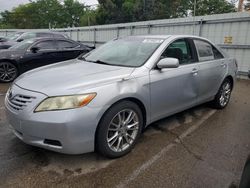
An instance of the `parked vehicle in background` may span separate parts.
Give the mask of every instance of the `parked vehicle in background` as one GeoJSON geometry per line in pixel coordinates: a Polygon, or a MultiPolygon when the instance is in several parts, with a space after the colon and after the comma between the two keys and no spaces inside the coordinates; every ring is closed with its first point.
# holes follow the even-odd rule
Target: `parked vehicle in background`
{"type": "Polygon", "coordinates": [[[16,38],[22,34],[23,33],[15,33],[7,37],[0,37],[0,50],[5,49],[7,49],[12,46],[16,44],[17,42],[15,40],[16,38]]]}
{"type": "Polygon", "coordinates": [[[114,40],[105,44],[80,58],[58,64],[37,69],[24,74],[16,79],[7,93],[5,100],[7,118],[13,129],[14,134],[25,143],[63,153],[76,154],[97,151],[105,156],[113,158],[125,155],[134,147],[143,129],[151,123],[165,117],[205,102],[212,101],[214,106],[219,109],[225,108],[229,102],[231,93],[235,82],[237,69],[236,60],[228,56],[208,40],[201,37],[176,35],[168,36],[132,36],[114,40]]]}
{"type": "Polygon", "coordinates": [[[61,38],[37,38],[33,39],[29,39],[19,43],[12,47],[8,49],[0,51],[0,82],[10,82],[14,80],[17,76],[27,71],[38,67],[47,65],[58,62],[76,58],[81,54],[87,53],[93,49],[90,48],[82,44],[69,39],[61,38]]]}
{"type": "Polygon", "coordinates": [[[6,36],[1,36],[0,39],[0,49],[4,49],[8,48],[8,46],[7,43],[6,42],[9,41],[15,42],[15,41],[18,37],[24,33],[25,32],[19,31],[21,32],[15,32],[10,35],[6,36]],[[4,47],[4,44],[1,43],[5,42],[5,44],[6,45],[7,45],[7,47],[4,47]]]}
{"type": "Polygon", "coordinates": [[[54,32],[16,32],[11,35],[6,37],[1,37],[0,40],[0,50],[3,49],[7,49],[13,46],[19,42],[22,42],[24,40],[35,38],[49,37],[52,38],[64,38],[68,39],[70,38],[66,35],[62,33],[54,32]]]}
{"type": "Polygon", "coordinates": [[[15,41],[16,39],[24,33],[26,32],[22,31],[17,31],[19,32],[15,32],[5,37],[6,39],[15,41]]]}

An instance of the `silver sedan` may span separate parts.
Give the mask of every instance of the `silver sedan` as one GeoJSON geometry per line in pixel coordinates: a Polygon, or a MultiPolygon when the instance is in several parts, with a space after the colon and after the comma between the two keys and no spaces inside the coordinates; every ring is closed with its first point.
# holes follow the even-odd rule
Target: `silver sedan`
{"type": "Polygon", "coordinates": [[[215,107],[221,109],[227,106],[235,81],[237,70],[237,64],[235,59],[229,57],[217,47],[206,39],[193,36],[154,36],[133,36],[116,39],[105,44],[90,53],[73,60],[67,61],[33,70],[22,75],[14,81],[5,98],[5,102],[7,117],[15,135],[24,142],[28,144],[59,152],[70,154],[76,154],[96,151],[108,157],[115,158],[129,153],[136,143],[143,129],[151,123],[165,117],[205,102],[211,101],[215,107]]]}

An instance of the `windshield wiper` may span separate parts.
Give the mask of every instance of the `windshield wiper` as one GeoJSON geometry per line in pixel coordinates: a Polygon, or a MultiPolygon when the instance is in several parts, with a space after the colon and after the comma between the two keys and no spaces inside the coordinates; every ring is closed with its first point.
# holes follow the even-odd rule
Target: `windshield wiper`
{"type": "Polygon", "coordinates": [[[87,60],[85,57],[81,56],[83,57],[79,57],[78,59],[88,62],[90,62],[99,64],[110,65],[114,65],[100,60],[92,61],[94,60],[87,60]]]}
{"type": "Polygon", "coordinates": [[[83,60],[89,62],[100,64],[108,65],[112,65],[112,64],[99,60],[94,61],[92,60],[88,60],[84,58],[83,60]]]}
{"type": "Polygon", "coordinates": [[[80,60],[86,61],[86,60],[84,56],[78,57],[79,61],[80,60]]]}
{"type": "Polygon", "coordinates": [[[112,64],[99,60],[95,60],[97,61],[92,61],[95,63],[108,65],[112,65],[112,64]]]}

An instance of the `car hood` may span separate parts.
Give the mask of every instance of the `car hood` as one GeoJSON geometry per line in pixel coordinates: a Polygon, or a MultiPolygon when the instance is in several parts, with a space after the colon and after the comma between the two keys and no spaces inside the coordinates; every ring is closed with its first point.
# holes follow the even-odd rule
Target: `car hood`
{"type": "Polygon", "coordinates": [[[74,94],[78,93],[83,92],[83,90],[94,88],[104,84],[111,83],[118,81],[122,79],[130,76],[134,69],[134,68],[115,66],[105,65],[87,62],[82,60],[76,59],[62,62],[47,66],[32,70],[20,76],[15,80],[15,84],[22,88],[38,92],[45,94],[49,96],[60,95],[74,94]]]}
{"type": "Polygon", "coordinates": [[[23,50],[16,50],[6,49],[2,49],[4,50],[0,50],[0,59],[15,59],[23,55],[24,54],[23,50]]]}
{"type": "Polygon", "coordinates": [[[10,47],[18,43],[16,41],[8,40],[6,41],[0,42],[0,48],[2,46],[6,46],[10,47]]]}

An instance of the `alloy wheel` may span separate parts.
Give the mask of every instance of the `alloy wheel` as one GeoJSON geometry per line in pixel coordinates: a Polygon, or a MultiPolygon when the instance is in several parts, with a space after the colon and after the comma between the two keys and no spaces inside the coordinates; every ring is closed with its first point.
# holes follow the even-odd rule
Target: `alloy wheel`
{"type": "Polygon", "coordinates": [[[121,111],[117,113],[111,121],[108,128],[107,137],[107,142],[110,149],[115,152],[121,152],[129,148],[134,142],[136,138],[139,131],[139,120],[138,116],[135,111],[134,111],[130,109],[126,109],[121,111]]]}
{"type": "Polygon", "coordinates": [[[4,63],[0,63],[0,80],[4,82],[8,82],[12,81],[16,78],[17,74],[17,70],[15,66],[13,64],[6,62],[2,62],[4,63]]]}
{"type": "Polygon", "coordinates": [[[222,86],[221,90],[221,94],[219,99],[220,105],[224,107],[225,106],[226,106],[229,101],[231,93],[231,84],[229,82],[225,82],[222,86]]]}

